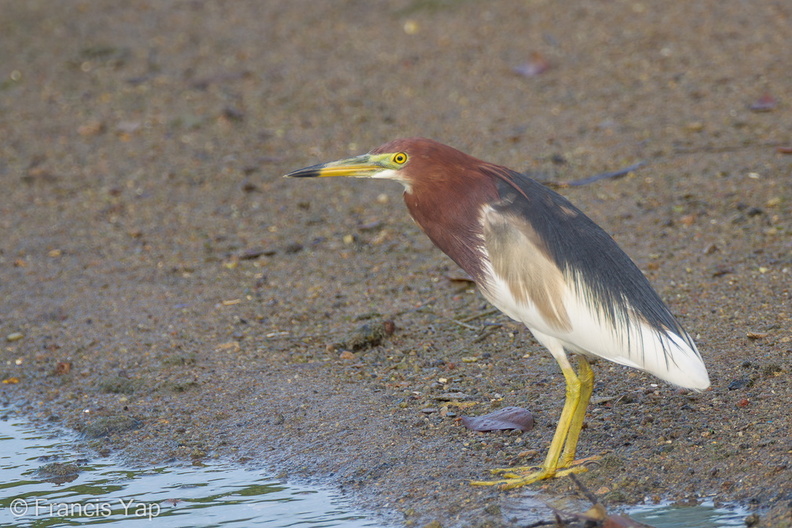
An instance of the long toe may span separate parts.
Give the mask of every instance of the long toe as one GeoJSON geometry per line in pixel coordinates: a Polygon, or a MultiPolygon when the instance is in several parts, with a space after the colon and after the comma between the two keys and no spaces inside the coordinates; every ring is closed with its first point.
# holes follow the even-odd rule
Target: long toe
{"type": "Polygon", "coordinates": [[[595,455],[587,457],[573,460],[569,461],[562,461],[558,468],[566,468],[583,465],[586,465],[593,462],[596,462],[602,459],[602,456],[598,455],[595,455]]]}
{"type": "Polygon", "coordinates": [[[471,481],[470,484],[477,486],[496,486],[504,490],[517,488],[543,480],[554,478],[559,478],[574,473],[582,473],[588,471],[586,464],[601,459],[601,456],[594,456],[576,460],[565,466],[557,468],[529,467],[498,468],[490,470],[492,473],[500,475],[500,479],[489,481],[471,481]]]}
{"type": "Polygon", "coordinates": [[[513,466],[515,467],[503,468],[498,468],[490,469],[489,472],[493,474],[503,475],[514,474],[529,474],[537,472],[544,469],[546,469],[541,466],[513,466]]]}
{"type": "Polygon", "coordinates": [[[558,473],[555,469],[541,469],[537,471],[532,467],[533,471],[527,472],[515,471],[522,468],[513,468],[506,473],[502,474],[503,478],[491,481],[471,481],[471,485],[482,486],[495,486],[505,490],[525,486],[543,480],[556,477],[558,473]]]}

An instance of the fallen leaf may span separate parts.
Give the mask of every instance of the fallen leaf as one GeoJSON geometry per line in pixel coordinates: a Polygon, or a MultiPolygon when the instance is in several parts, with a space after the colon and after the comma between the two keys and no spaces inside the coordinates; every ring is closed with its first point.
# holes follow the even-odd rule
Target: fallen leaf
{"type": "Polygon", "coordinates": [[[754,103],[749,106],[749,109],[755,112],[768,112],[774,109],[777,105],[777,100],[769,93],[765,93],[758,99],[754,103]]]}
{"type": "Polygon", "coordinates": [[[549,61],[539,52],[533,52],[529,60],[521,65],[513,68],[513,72],[524,77],[532,77],[540,75],[546,72],[551,66],[549,61]]]}
{"type": "Polygon", "coordinates": [[[528,410],[523,408],[513,406],[509,406],[498,410],[483,416],[474,417],[462,416],[460,419],[463,425],[467,428],[474,431],[485,432],[499,430],[519,430],[524,432],[529,431],[533,428],[534,424],[533,414],[528,410]]]}

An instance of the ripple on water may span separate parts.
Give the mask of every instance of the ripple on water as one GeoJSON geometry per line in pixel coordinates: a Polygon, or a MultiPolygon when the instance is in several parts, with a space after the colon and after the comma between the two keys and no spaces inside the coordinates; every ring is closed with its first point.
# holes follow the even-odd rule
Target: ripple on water
{"type": "Polygon", "coordinates": [[[74,436],[43,431],[10,412],[0,418],[0,525],[31,527],[89,526],[113,522],[113,526],[140,526],[140,518],[156,518],[158,527],[247,527],[252,526],[317,528],[321,527],[356,528],[382,526],[382,522],[351,507],[337,494],[327,489],[290,486],[258,471],[245,469],[229,464],[204,466],[136,468],[127,467],[112,458],[86,459],[73,448],[74,436]]]}

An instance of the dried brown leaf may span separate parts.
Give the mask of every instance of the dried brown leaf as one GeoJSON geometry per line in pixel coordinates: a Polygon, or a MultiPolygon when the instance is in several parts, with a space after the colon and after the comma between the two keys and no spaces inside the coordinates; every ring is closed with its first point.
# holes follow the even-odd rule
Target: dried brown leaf
{"type": "Polygon", "coordinates": [[[524,432],[529,431],[533,428],[534,424],[533,414],[528,410],[523,408],[513,406],[509,406],[498,410],[483,416],[473,417],[463,416],[459,419],[465,427],[473,431],[486,432],[498,430],[519,430],[524,432]]]}

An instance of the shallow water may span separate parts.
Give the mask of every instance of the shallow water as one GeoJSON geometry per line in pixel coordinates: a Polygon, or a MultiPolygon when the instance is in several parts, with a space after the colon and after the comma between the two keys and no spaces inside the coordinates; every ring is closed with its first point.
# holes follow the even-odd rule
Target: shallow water
{"type": "MultiPolygon", "coordinates": [[[[742,528],[746,526],[745,519],[750,513],[746,508],[733,504],[715,506],[712,502],[705,502],[695,506],[682,506],[668,502],[628,507],[606,506],[606,510],[611,514],[625,515],[652,528],[742,528]]],[[[581,512],[590,508],[590,502],[578,496],[570,495],[552,497],[535,490],[527,490],[504,505],[504,517],[518,519],[521,526],[532,526],[552,519],[555,512],[581,512]]]]}
{"type": "Polygon", "coordinates": [[[662,503],[654,505],[646,505],[633,507],[627,512],[631,518],[656,528],[732,528],[745,527],[745,518],[749,513],[746,509],[738,506],[716,507],[710,501],[694,506],[678,506],[668,503],[662,503]]]}
{"type": "MultiPolygon", "coordinates": [[[[339,494],[324,488],[287,485],[264,473],[227,464],[205,466],[130,468],[112,457],[87,459],[73,447],[74,435],[39,429],[10,412],[0,419],[0,526],[40,527],[87,526],[111,522],[116,526],[139,526],[142,520],[155,519],[158,527],[233,527],[264,526],[271,528],[358,528],[384,526],[382,521],[351,507],[339,494]],[[76,476],[53,479],[40,475],[38,470],[52,463],[74,463],[81,469],[76,476]]],[[[706,502],[697,506],[677,506],[667,503],[631,507],[625,512],[636,520],[657,528],[744,528],[748,510],[738,507],[718,507],[706,502]]]]}
{"type": "Polygon", "coordinates": [[[0,526],[36,527],[85,526],[111,523],[115,526],[139,526],[144,520],[155,519],[157,527],[237,527],[264,526],[272,528],[300,527],[305,528],[357,528],[383,526],[374,517],[355,510],[336,493],[327,489],[287,485],[261,472],[222,464],[200,467],[174,467],[130,468],[110,457],[87,460],[72,447],[70,435],[45,432],[11,413],[0,418],[0,526]],[[46,480],[38,471],[49,463],[72,463],[80,467],[79,474],[62,478],[60,483],[46,480]]]}

